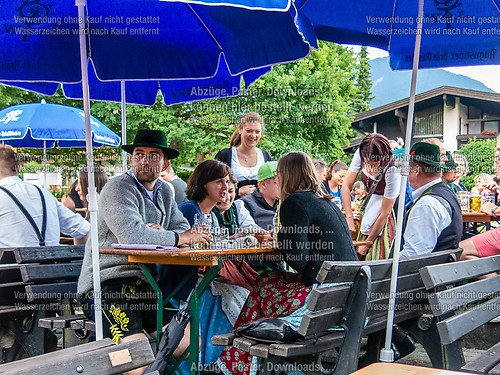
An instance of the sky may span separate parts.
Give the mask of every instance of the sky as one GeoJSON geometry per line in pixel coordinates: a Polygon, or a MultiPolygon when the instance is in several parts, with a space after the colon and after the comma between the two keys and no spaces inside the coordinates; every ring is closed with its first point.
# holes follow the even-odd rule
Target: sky
{"type": "MultiPolygon", "coordinates": [[[[477,80],[481,82],[488,87],[497,92],[500,93],[500,66],[473,66],[469,67],[442,68],[453,73],[458,74],[464,75],[477,80]]],[[[376,48],[368,47],[369,57],[371,59],[388,56],[388,52],[376,48]]],[[[359,51],[360,47],[352,46],[355,51],[359,51]]]]}

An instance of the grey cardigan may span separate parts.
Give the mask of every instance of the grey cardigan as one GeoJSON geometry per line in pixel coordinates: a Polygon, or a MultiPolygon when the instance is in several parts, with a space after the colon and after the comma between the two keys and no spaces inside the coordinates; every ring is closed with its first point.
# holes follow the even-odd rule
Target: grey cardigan
{"type": "MultiPolygon", "coordinates": [[[[184,232],[190,228],[189,224],[182,214],[178,209],[170,189],[166,184],[162,184],[156,195],[156,202],[146,198],[137,186],[138,182],[131,176],[124,174],[110,180],[104,187],[100,195],[98,221],[99,247],[109,247],[112,243],[133,244],[156,244],[168,246],[176,246],[178,238],[176,232],[184,232]],[[162,231],[148,227],[148,223],[159,224],[167,230],[162,231]]],[[[100,256],[101,282],[111,279],[136,276],[145,279],[138,265],[128,263],[127,256],[102,254],[100,256]]],[[[92,270],[91,241],[87,240],[84,259],[78,285],[78,293],[83,293],[92,289],[92,270]]]]}

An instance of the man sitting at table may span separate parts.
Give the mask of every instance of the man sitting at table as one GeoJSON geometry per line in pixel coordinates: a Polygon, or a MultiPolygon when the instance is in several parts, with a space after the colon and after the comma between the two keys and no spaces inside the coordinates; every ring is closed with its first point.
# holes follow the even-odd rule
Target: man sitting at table
{"type": "MultiPolygon", "coordinates": [[[[170,165],[170,159],[176,158],[180,153],[169,147],[165,133],[159,130],[139,130],[132,144],[122,146],[123,150],[131,154],[131,169],[124,174],[110,180],[102,190],[99,202],[100,206],[98,224],[100,247],[110,247],[112,243],[129,244],[155,244],[169,246],[187,245],[193,242],[207,243],[212,239],[210,234],[190,229],[188,222],[178,209],[171,190],[159,178],[160,173],[170,165]]],[[[128,263],[127,256],[100,254],[100,261],[104,334],[117,342],[132,341],[146,332],[153,333],[156,328],[156,295],[137,264],[128,263]]],[[[77,292],[87,294],[83,300],[90,303],[84,308],[87,315],[91,315],[92,266],[91,261],[91,246],[87,244],[77,292]]],[[[164,287],[176,286],[187,271],[179,266],[165,266],[160,270],[164,287]]],[[[192,278],[180,298],[186,299],[198,276],[195,271],[192,278]]],[[[152,266],[151,272],[156,275],[156,269],[152,266]]],[[[139,374],[145,370],[140,368],[139,374]]]]}
{"type": "Polygon", "coordinates": [[[90,225],[83,217],[69,210],[48,191],[30,183],[22,181],[18,176],[20,168],[19,157],[12,147],[7,145],[0,145],[0,197],[0,229],[0,248],[26,246],[57,246],[60,242],[60,233],[78,239],[80,243],[85,243],[86,236],[90,230],[90,225]]]}
{"type": "Polygon", "coordinates": [[[413,202],[407,213],[404,236],[404,243],[401,256],[406,257],[425,254],[441,250],[457,248],[462,235],[462,215],[457,196],[442,180],[442,166],[440,158],[440,148],[436,145],[424,142],[418,142],[412,146],[410,151],[409,180],[411,187],[415,189],[413,193],[413,202]]]}

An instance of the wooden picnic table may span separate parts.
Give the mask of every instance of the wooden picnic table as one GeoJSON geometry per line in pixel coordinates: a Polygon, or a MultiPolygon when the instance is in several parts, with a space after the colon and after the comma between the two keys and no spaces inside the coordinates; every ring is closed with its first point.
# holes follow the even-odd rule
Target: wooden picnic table
{"type": "Polygon", "coordinates": [[[407,365],[396,363],[375,363],[361,369],[351,374],[352,375],[384,375],[388,374],[395,375],[464,375],[464,372],[459,372],[440,369],[426,367],[407,365]]]}
{"type": "MultiPolygon", "coordinates": [[[[146,278],[153,288],[157,296],[157,332],[161,332],[162,326],[163,308],[164,302],[162,292],[148,268],[145,264],[159,264],[174,265],[197,266],[209,266],[210,268],[204,273],[203,278],[198,284],[192,294],[189,301],[190,311],[190,343],[189,348],[190,374],[196,374],[199,367],[198,363],[199,359],[199,317],[202,294],[215,278],[222,267],[222,260],[230,260],[260,257],[260,259],[276,256],[280,259],[279,254],[276,250],[270,247],[266,247],[258,248],[255,247],[251,248],[202,249],[186,248],[181,248],[177,250],[154,250],[132,249],[100,248],[100,254],[127,255],[129,263],[135,263],[139,265],[146,278]]],[[[159,342],[161,336],[157,334],[157,341],[159,342]]]]}
{"type": "Polygon", "coordinates": [[[488,223],[492,221],[495,221],[500,219],[495,216],[491,216],[483,212],[462,212],[463,222],[471,222],[484,223],[488,223]]]}
{"type": "MultiPolygon", "coordinates": [[[[190,373],[194,374],[198,366],[199,342],[199,309],[202,293],[215,278],[222,267],[222,260],[258,260],[282,260],[279,252],[271,247],[262,247],[240,248],[216,248],[196,249],[187,247],[176,250],[150,250],[138,249],[100,248],[100,254],[127,255],[128,262],[138,264],[157,295],[158,308],[157,313],[157,331],[161,333],[162,325],[162,308],[164,303],[162,293],[156,281],[145,264],[159,264],[193,266],[207,266],[211,267],[205,272],[202,280],[198,285],[193,293],[189,302],[191,311],[190,346],[190,373]]],[[[371,243],[370,241],[355,241],[354,245],[358,246],[371,243]]],[[[156,338],[159,342],[160,335],[156,338]]]]}

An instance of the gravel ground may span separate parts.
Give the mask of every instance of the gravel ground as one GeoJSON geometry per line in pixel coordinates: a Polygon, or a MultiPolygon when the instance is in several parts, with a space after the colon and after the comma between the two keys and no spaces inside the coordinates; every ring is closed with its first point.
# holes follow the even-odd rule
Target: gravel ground
{"type": "MultiPolygon", "coordinates": [[[[398,363],[406,364],[425,367],[433,367],[427,354],[423,348],[420,344],[416,344],[418,348],[414,352],[400,360],[396,361],[398,363]]],[[[477,349],[473,349],[465,348],[463,350],[466,363],[467,362],[473,359],[483,352],[484,350],[477,349]]]]}

